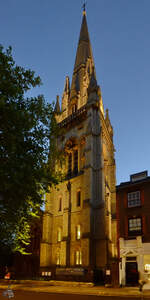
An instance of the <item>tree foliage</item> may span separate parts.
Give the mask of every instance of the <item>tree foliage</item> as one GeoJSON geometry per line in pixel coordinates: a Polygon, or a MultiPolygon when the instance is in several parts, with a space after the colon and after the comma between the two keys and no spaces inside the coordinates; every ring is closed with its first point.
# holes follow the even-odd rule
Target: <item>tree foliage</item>
{"type": "Polygon", "coordinates": [[[59,174],[56,174],[53,162],[61,157],[56,148],[56,137],[58,133],[58,128],[55,119],[53,105],[47,104],[42,95],[35,97],[27,97],[27,93],[30,89],[40,85],[41,81],[40,77],[35,75],[33,71],[17,66],[12,56],[12,50],[10,46],[6,51],[0,45],[0,235],[1,245],[7,243],[15,250],[24,252],[24,247],[29,241],[30,229],[29,224],[32,217],[37,215],[38,208],[43,205],[42,195],[47,189],[49,185],[56,184],[59,179],[59,174]]]}

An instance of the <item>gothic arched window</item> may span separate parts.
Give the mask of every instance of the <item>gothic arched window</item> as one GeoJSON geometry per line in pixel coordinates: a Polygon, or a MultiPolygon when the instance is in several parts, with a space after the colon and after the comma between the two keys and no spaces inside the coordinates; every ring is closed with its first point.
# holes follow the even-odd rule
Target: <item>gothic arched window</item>
{"type": "Polygon", "coordinates": [[[72,106],[72,114],[76,112],[77,110],[77,106],[78,105],[74,104],[72,106]]]}
{"type": "Polygon", "coordinates": [[[78,142],[76,138],[70,138],[67,142],[65,147],[65,151],[67,154],[68,160],[67,167],[67,171],[68,177],[71,177],[73,174],[73,176],[78,174],[78,146],[79,148],[78,142]]]}
{"type": "Polygon", "coordinates": [[[81,236],[81,227],[82,226],[78,225],[76,227],[76,239],[79,240],[80,240],[81,236]]]}
{"type": "Polygon", "coordinates": [[[69,153],[68,158],[68,176],[71,176],[72,172],[72,153],[69,153]]]}
{"type": "Polygon", "coordinates": [[[76,201],[77,207],[79,207],[81,206],[81,191],[78,191],[77,194],[77,203],[76,201]]]}
{"type": "Polygon", "coordinates": [[[85,138],[84,136],[81,140],[80,145],[80,170],[82,170],[84,168],[85,164],[85,138]]]}
{"type": "Polygon", "coordinates": [[[58,211],[62,211],[62,197],[59,198],[59,204],[58,202],[59,208],[58,206],[58,211]]]}
{"type": "Polygon", "coordinates": [[[60,242],[61,242],[62,238],[62,232],[61,227],[59,227],[57,233],[57,241],[60,242]]]}
{"type": "Polygon", "coordinates": [[[82,252],[79,250],[75,252],[75,264],[78,265],[82,265],[82,252]]]}
{"type": "Polygon", "coordinates": [[[78,150],[75,150],[74,153],[74,174],[76,175],[78,172],[78,150]]]}
{"type": "Polygon", "coordinates": [[[59,266],[60,264],[60,252],[57,252],[56,259],[56,265],[59,266]]]}

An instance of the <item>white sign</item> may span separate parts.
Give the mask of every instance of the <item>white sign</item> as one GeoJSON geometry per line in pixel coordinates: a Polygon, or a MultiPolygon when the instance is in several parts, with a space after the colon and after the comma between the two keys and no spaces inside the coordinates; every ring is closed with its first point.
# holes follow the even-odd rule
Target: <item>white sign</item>
{"type": "Polygon", "coordinates": [[[14,293],[13,292],[11,288],[10,290],[9,286],[2,294],[4,297],[9,298],[13,298],[14,297],[14,293]]]}

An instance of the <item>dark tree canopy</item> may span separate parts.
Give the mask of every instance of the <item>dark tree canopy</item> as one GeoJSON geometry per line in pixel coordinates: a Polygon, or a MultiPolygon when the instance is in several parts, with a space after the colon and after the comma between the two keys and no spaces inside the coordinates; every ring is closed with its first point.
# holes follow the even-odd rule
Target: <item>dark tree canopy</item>
{"type": "Polygon", "coordinates": [[[12,52],[11,47],[5,51],[0,45],[0,235],[1,245],[9,244],[14,250],[23,251],[24,246],[28,243],[29,239],[30,225],[30,217],[37,215],[39,207],[43,204],[42,195],[47,190],[48,186],[57,183],[59,179],[59,174],[56,174],[54,168],[54,161],[59,158],[60,153],[56,152],[55,142],[58,131],[54,115],[53,105],[47,104],[42,95],[28,98],[26,95],[29,90],[41,84],[40,76],[36,77],[33,71],[17,66],[12,56],[12,52]]]}

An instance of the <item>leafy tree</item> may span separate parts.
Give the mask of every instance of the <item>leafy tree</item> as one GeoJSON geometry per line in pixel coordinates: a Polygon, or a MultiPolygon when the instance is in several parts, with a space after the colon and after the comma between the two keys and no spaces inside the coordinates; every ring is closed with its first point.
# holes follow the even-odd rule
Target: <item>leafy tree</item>
{"type": "Polygon", "coordinates": [[[14,250],[24,253],[24,247],[29,243],[30,231],[30,220],[33,216],[37,216],[39,207],[43,205],[43,200],[42,195],[52,184],[56,184],[60,178],[59,174],[55,172],[54,166],[54,162],[60,158],[60,154],[57,150],[56,145],[56,137],[59,131],[55,120],[53,105],[47,104],[42,95],[35,97],[27,97],[27,93],[30,89],[40,85],[41,81],[39,76],[36,77],[34,72],[19,66],[15,62],[12,56],[12,51],[11,46],[6,50],[0,45],[0,237],[1,245],[9,245],[14,250]]]}

